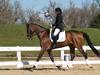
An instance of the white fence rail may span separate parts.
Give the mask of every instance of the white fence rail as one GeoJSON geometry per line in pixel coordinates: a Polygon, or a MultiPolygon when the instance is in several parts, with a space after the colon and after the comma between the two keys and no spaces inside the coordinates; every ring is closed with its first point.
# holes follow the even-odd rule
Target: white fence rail
{"type": "MultiPolygon", "coordinates": [[[[8,51],[8,52],[12,51],[16,51],[17,59],[17,61],[6,61],[8,62],[4,61],[0,61],[0,66],[5,66],[9,65],[7,66],[12,65],[17,65],[17,68],[22,68],[24,64],[25,65],[47,65],[54,64],[50,61],[42,61],[38,62],[32,61],[23,61],[25,62],[21,61],[21,51],[39,51],[42,49],[39,47],[22,47],[18,46],[16,47],[0,47],[0,52],[3,51],[8,51]]],[[[69,47],[62,47],[64,48],[54,49],[56,50],[60,50],[61,52],[61,57],[62,61],[55,61],[55,64],[57,65],[61,64],[59,65],[63,64],[67,65],[68,63],[68,61],[64,61],[64,52],[65,50],[69,50],[69,47]]],[[[75,64],[84,64],[87,62],[83,61],[73,61],[70,63],[75,64]]],[[[93,60],[88,62],[91,64],[100,64],[100,60],[93,60]]],[[[82,47],[86,50],[91,50],[90,47],[86,46],[82,47]]],[[[97,50],[100,50],[100,46],[95,46],[97,50]]]]}

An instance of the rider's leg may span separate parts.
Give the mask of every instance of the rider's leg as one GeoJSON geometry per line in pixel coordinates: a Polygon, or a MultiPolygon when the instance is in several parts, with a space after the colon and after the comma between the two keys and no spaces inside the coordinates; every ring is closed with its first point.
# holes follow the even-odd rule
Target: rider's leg
{"type": "Polygon", "coordinates": [[[59,34],[60,30],[61,29],[56,28],[54,32],[54,36],[57,36],[59,34]]]}
{"type": "Polygon", "coordinates": [[[53,37],[53,42],[52,47],[53,49],[57,47],[57,43],[58,37],[60,31],[61,30],[57,28],[54,30],[53,37]]]}

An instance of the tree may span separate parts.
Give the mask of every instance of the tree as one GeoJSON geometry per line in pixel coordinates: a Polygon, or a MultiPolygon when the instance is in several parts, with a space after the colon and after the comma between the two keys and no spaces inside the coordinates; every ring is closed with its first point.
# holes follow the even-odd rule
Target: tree
{"type": "Polygon", "coordinates": [[[21,22],[24,22],[25,18],[24,20],[24,10],[23,10],[21,5],[19,1],[17,0],[14,2],[14,16],[15,20],[14,18],[15,22],[19,20],[21,20],[21,22]]]}
{"type": "Polygon", "coordinates": [[[9,23],[13,22],[13,14],[12,16],[13,12],[12,8],[13,10],[13,8],[10,2],[10,0],[0,0],[0,23],[6,24],[4,23],[9,23]]]}
{"type": "Polygon", "coordinates": [[[100,7],[100,0],[94,0],[99,7],[100,7]]]}
{"type": "Polygon", "coordinates": [[[69,5],[70,3],[70,7],[69,8],[64,10],[63,13],[65,25],[69,28],[72,27],[74,27],[75,23],[75,19],[74,14],[75,16],[75,9],[74,11],[75,6],[72,0],[70,0],[69,5]]]}
{"type": "MultiPolygon", "coordinates": [[[[100,28],[100,7],[99,9],[100,5],[100,0],[93,0],[93,4],[91,4],[95,6],[95,8],[95,12],[90,23],[90,27],[100,28]],[[98,8],[98,6],[99,6],[99,7],[98,8]]],[[[93,9],[93,6],[92,8],[90,9],[93,9]]],[[[91,10],[93,11],[94,11],[94,10],[91,10]]]]}
{"type": "Polygon", "coordinates": [[[91,20],[92,22],[94,18],[99,12],[97,11],[99,10],[96,4],[95,3],[95,2],[90,3],[89,1],[85,1],[82,3],[82,7],[80,8],[75,6],[75,3],[74,5],[73,0],[70,0],[70,4],[69,2],[70,6],[69,8],[64,10],[64,20],[67,26],[68,27],[72,27],[77,28],[75,27],[85,28],[90,27],[91,20]]]}
{"type": "Polygon", "coordinates": [[[31,23],[29,22],[34,23],[41,24],[42,20],[39,16],[40,13],[37,11],[36,13],[33,8],[31,9],[32,8],[26,10],[24,15],[26,16],[24,16],[27,23],[28,22],[31,23]]]}
{"type": "Polygon", "coordinates": [[[94,17],[94,18],[90,24],[90,27],[95,28],[100,28],[100,14],[98,14],[98,15],[94,17]]]}

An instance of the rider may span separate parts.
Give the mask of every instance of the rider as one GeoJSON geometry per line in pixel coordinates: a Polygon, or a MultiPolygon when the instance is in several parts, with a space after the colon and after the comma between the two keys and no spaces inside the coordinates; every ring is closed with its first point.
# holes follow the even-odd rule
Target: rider
{"type": "Polygon", "coordinates": [[[53,41],[52,48],[56,48],[57,46],[57,41],[59,37],[58,37],[60,32],[64,30],[64,26],[63,19],[62,12],[61,8],[55,8],[55,12],[56,16],[55,18],[55,22],[52,26],[52,37],[53,41]]]}

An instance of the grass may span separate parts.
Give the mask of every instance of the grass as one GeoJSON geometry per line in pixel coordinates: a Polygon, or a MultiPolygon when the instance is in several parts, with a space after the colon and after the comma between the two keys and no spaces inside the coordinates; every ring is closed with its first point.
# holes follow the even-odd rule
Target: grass
{"type": "MultiPolygon", "coordinates": [[[[23,23],[23,25],[0,25],[0,46],[15,46],[19,45],[20,46],[39,46],[39,41],[36,35],[35,37],[34,35],[33,40],[28,40],[26,36],[26,27],[23,23]]],[[[96,45],[100,45],[100,39],[99,41],[100,37],[100,29],[90,28],[87,28],[83,29],[73,29],[71,30],[76,30],[83,31],[89,34],[89,35],[91,39],[95,46],[96,45]]],[[[68,28],[67,30],[69,30],[68,28]]]]}
{"type": "Polygon", "coordinates": [[[31,41],[27,39],[26,34],[26,29],[25,25],[3,25],[5,26],[1,25],[0,26],[0,46],[18,46],[16,45],[23,46],[33,46],[34,44],[34,46],[38,45],[37,42],[38,41],[39,42],[36,36],[32,38],[34,39],[32,40],[31,41]]]}

